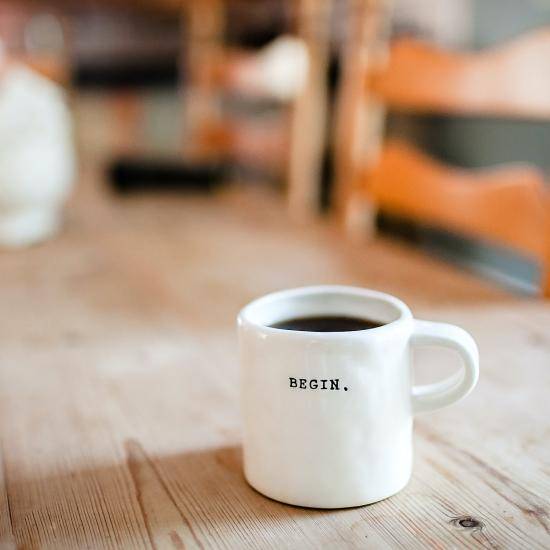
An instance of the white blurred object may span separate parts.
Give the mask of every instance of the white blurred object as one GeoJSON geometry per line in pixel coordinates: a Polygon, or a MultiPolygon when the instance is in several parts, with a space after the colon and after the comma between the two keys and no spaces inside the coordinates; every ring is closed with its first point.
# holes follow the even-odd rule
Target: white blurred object
{"type": "Polygon", "coordinates": [[[302,39],[283,35],[264,47],[258,55],[257,60],[261,85],[265,90],[270,92],[274,97],[282,101],[289,100],[297,96],[305,84],[309,67],[309,58],[306,45],[302,39]]]}
{"type": "MultiPolygon", "coordinates": [[[[72,124],[62,88],[35,72],[19,64],[9,64],[0,71],[0,245],[12,247],[25,246],[47,239],[57,231],[60,224],[62,207],[69,193],[75,173],[75,153],[73,145],[72,124]]],[[[0,70],[3,65],[0,47],[0,70]]]]}
{"type": "Polygon", "coordinates": [[[306,45],[303,40],[288,35],[284,35],[271,42],[253,55],[240,60],[238,64],[229,68],[229,81],[234,88],[245,94],[260,94],[284,102],[294,99],[304,87],[309,69],[309,57],[306,45]]]}

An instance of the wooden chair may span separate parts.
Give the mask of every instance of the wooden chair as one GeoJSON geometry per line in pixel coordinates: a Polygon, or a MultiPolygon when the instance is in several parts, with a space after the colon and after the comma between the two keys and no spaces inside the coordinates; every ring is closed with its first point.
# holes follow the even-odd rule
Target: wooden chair
{"type": "MultiPolygon", "coordinates": [[[[238,71],[247,71],[254,66],[254,52],[231,49],[224,44],[225,0],[204,0],[200,2],[186,2],[184,6],[187,34],[187,62],[189,78],[184,105],[185,144],[184,152],[188,157],[202,159],[249,152],[249,157],[257,157],[258,148],[275,158],[273,162],[285,165],[289,210],[298,217],[309,216],[318,210],[322,164],[324,151],[327,103],[326,79],[329,51],[329,28],[331,0],[302,0],[290,3],[297,34],[305,43],[308,51],[308,69],[304,86],[289,103],[289,115],[283,115],[282,133],[276,124],[275,137],[268,128],[265,136],[249,124],[227,119],[221,108],[222,96],[229,91],[235,92],[238,71]]],[[[248,90],[242,90],[244,96],[248,90]]]]}
{"type": "Polygon", "coordinates": [[[337,151],[337,172],[338,209],[352,233],[364,230],[361,222],[378,208],[401,215],[426,225],[442,228],[507,247],[539,262],[543,269],[542,292],[550,297],[550,191],[545,185],[543,174],[534,167],[518,164],[479,170],[452,168],[432,159],[409,144],[394,140],[383,140],[381,132],[373,132],[366,138],[361,133],[359,114],[362,110],[376,115],[385,109],[411,112],[550,120],[550,29],[536,31],[519,38],[506,45],[478,53],[459,53],[441,50],[429,44],[409,39],[396,40],[386,53],[378,25],[376,32],[355,34],[352,38],[368,52],[368,39],[372,48],[361,63],[362,72],[348,77],[343,83],[343,93],[355,99],[340,118],[338,131],[351,137],[346,149],[337,151]]]}

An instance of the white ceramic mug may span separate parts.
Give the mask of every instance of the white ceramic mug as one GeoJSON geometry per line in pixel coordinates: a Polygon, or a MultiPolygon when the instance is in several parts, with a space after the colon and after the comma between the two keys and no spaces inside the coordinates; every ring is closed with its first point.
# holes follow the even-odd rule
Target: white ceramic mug
{"type": "Polygon", "coordinates": [[[417,413],[435,410],[459,400],[472,390],[478,379],[478,349],[472,337],[462,329],[448,324],[415,320],[407,306],[395,297],[375,291],[341,286],[315,286],[273,293],[251,303],[240,312],[238,319],[241,362],[241,382],[244,429],[244,467],[246,479],[258,491],[276,500],[300,506],[324,508],[351,507],[375,502],[399,492],[409,482],[412,466],[412,434],[413,416],[417,413]],[[462,369],[443,381],[421,386],[411,386],[411,345],[437,345],[457,350],[463,361],[462,369]],[[383,325],[373,329],[343,332],[305,332],[271,328],[273,324],[289,319],[320,315],[340,315],[381,321],[383,325]]]}

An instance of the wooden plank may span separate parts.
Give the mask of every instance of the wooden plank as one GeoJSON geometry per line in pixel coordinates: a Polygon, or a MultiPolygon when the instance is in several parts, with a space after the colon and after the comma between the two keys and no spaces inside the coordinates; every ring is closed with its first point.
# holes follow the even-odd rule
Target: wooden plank
{"type": "Polygon", "coordinates": [[[436,113],[528,118],[547,120],[550,116],[550,101],[546,92],[550,84],[550,72],[547,61],[550,50],[550,28],[544,27],[526,33],[510,42],[480,52],[468,53],[447,51],[430,44],[407,38],[396,41],[392,48],[389,62],[385,68],[367,76],[368,83],[390,108],[436,113]]]}
{"type": "Polygon", "coordinates": [[[452,230],[476,238],[480,238],[509,247],[543,262],[547,262],[550,243],[550,195],[546,189],[544,175],[534,167],[518,164],[480,170],[467,170],[444,165],[402,141],[393,139],[388,141],[382,150],[378,163],[365,173],[363,180],[364,192],[382,207],[425,223],[452,230]]]}
{"type": "MultiPolygon", "coordinates": [[[[364,246],[346,243],[332,226],[290,223],[277,196],[232,191],[212,197],[141,197],[119,200],[102,195],[94,186],[82,186],[74,203],[66,231],[55,241],[25,251],[0,254],[0,301],[9,315],[0,316],[0,426],[4,480],[0,500],[2,539],[24,548],[308,548],[331,547],[370,548],[545,548],[550,544],[550,449],[550,406],[546,395],[550,377],[550,305],[515,297],[394,243],[378,240],[364,246]],[[415,473],[409,486],[400,495],[367,507],[336,511],[306,510],[265,499],[246,484],[241,473],[237,354],[233,320],[240,307],[253,297],[278,288],[331,282],[373,287],[402,296],[419,317],[458,322],[473,333],[481,348],[482,374],[478,389],[463,403],[417,420],[415,473]],[[10,521],[4,516],[8,502],[10,521]]],[[[443,375],[442,358],[452,366],[453,358],[431,350],[419,350],[417,374],[421,380],[443,375]]]]}

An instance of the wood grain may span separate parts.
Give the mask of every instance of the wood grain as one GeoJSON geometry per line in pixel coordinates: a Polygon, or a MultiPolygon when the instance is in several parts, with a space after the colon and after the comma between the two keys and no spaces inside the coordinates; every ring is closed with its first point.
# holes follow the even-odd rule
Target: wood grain
{"type": "MultiPolygon", "coordinates": [[[[334,226],[291,222],[278,195],[235,189],[213,196],[115,198],[103,192],[96,173],[88,172],[69,210],[66,228],[58,238],[42,246],[18,252],[0,252],[0,299],[4,313],[0,318],[0,536],[5,548],[236,548],[547,548],[550,544],[550,406],[547,395],[550,382],[550,305],[512,296],[393,242],[378,239],[364,246],[344,242],[334,226]],[[247,485],[242,474],[238,396],[238,370],[234,323],[238,309],[253,297],[275,289],[316,283],[355,284],[392,292],[407,301],[419,317],[458,323],[473,333],[481,348],[482,372],[478,389],[465,401],[416,421],[414,477],[408,487],[394,498],[366,507],[328,512],[287,506],[261,496],[247,485]]],[[[420,382],[436,378],[453,365],[454,357],[420,349],[415,370],[420,382]]]]}

